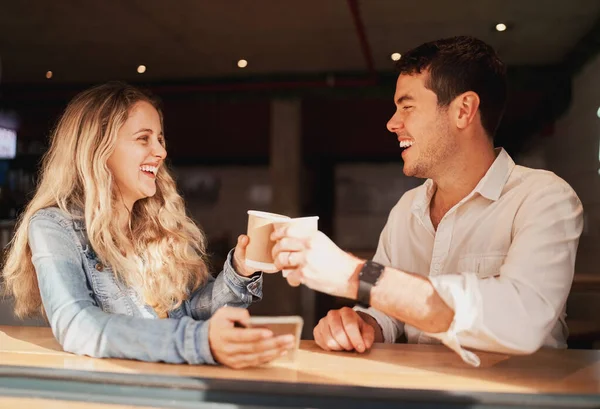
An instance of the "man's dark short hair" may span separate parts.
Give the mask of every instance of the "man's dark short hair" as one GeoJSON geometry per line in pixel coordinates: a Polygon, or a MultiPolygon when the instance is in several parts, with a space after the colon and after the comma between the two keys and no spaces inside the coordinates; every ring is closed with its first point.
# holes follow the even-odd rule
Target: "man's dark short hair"
{"type": "Polygon", "coordinates": [[[504,112],[507,96],[506,68],[492,47],[480,40],[469,36],[459,36],[425,43],[405,53],[396,65],[401,74],[414,75],[428,70],[429,76],[425,85],[437,95],[439,106],[445,107],[460,94],[469,91],[477,93],[480,99],[480,104],[479,108],[483,127],[490,138],[494,136],[504,112]]]}

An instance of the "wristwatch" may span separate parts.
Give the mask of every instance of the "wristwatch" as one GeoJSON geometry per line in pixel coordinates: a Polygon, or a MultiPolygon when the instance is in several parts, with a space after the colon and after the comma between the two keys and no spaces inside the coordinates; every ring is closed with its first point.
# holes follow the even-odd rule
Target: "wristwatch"
{"type": "Polygon", "coordinates": [[[372,287],[376,285],[381,275],[385,268],[385,266],[371,260],[367,260],[363,265],[358,275],[359,283],[357,297],[358,304],[363,307],[368,308],[370,304],[371,293],[372,287]]]}

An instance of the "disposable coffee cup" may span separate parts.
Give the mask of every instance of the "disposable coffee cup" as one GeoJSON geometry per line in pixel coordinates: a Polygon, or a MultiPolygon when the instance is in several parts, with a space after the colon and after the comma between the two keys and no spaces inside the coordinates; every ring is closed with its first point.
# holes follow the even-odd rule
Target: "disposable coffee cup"
{"type": "Polygon", "coordinates": [[[278,270],[275,266],[272,256],[272,250],[275,243],[270,238],[275,228],[275,223],[287,222],[291,220],[288,216],[260,211],[248,210],[248,221],[247,234],[250,240],[246,252],[246,258],[245,263],[248,267],[257,271],[270,272],[275,272],[278,270]]]}

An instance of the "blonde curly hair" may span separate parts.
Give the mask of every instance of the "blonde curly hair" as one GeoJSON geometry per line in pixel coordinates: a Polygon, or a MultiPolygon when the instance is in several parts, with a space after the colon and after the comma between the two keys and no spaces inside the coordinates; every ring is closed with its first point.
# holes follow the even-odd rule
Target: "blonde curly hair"
{"type": "Polygon", "coordinates": [[[126,284],[142,290],[145,301],[161,315],[178,306],[188,297],[190,292],[205,283],[209,274],[206,261],[206,240],[204,234],[187,215],[182,197],[177,192],[175,183],[166,166],[160,166],[156,179],[156,195],[135,202],[130,215],[131,231],[123,231],[117,223],[115,185],[113,177],[107,166],[107,161],[115,148],[118,131],[125,122],[133,106],[140,101],[147,101],[158,111],[162,125],[162,113],[156,99],[148,93],[121,82],[112,82],[83,91],[70,102],[52,134],[50,148],[43,158],[38,186],[34,196],[18,220],[16,232],[7,249],[2,273],[5,281],[5,292],[15,300],[15,314],[20,318],[44,313],[30,247],[28,243],[28,230],[31,218],[38,210],[55,206],[75,218],[82,212],[91,246],[102,261],[111,266],[117,277],[126,284]]]}

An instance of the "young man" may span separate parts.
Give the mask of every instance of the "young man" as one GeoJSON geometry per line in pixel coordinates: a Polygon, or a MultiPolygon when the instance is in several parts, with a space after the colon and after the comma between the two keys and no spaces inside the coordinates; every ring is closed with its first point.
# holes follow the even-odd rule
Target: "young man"
{"type": "Polygon", "coordinates": [[[542,346],[566,348],[565,305],[572,281],[577,247],[582,228],[582,205],[570,186],[551,172],[517,166],[503,149],[494,149],[493,138],[503,113],[506,100],[506,77],[504,65],[490,46],[472,37],[455,37],[424,44],[404,54],[398,65],[399,72],[394,100],[397,110],[386,126],[399,140],[406,175],[428,179],[423,185],[404,194],[391,212],[373,261],[360,260],[342,251],[321,232],[308,237],[293,227],[280,229],[272,235],[278,242],[273,251],[278,267],[295,270],[287,278],[291,285],[304,284],[316,290],[359,300],[365,306],[331,311],[314,329],[315,341],[325,350],[366,350],[375,342],[397,342],[403,335],[409,343],[443,342],[471,364],[479,365],[479,358],[462,347],[516,354],[532,353],[542,346]]]}

